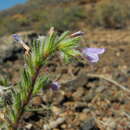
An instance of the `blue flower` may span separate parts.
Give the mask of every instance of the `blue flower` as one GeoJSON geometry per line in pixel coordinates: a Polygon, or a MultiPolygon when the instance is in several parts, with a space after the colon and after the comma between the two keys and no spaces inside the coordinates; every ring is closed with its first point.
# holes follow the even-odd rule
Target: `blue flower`
{"type": "Polygon", "coordinates": [[[16,34],[13,34],[12,36],[17,42],[21,42],[22,40],[20,36],[16,34]]]}
{"type": "Polygon", "coordinates": [[[82,52],[86,58],[87,58],[89,62],[94,63],[99,61],[99,55],[104,53],[105,52],[105,48],[84,48],[82,51],[82,52]]]}

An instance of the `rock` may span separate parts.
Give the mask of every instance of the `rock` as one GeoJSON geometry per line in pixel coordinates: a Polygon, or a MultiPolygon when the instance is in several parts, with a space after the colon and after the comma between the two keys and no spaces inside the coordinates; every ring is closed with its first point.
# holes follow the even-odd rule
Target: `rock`
{"type": "Polygon", "coordinates": [[[89,91],[87,95],[84,96],[84,100],[87,102],[91,102],[91,100],[95,97],[96,93],[95,92],[91,90],[92,91],[89,91]]]}
{"type": "Polygon", "coordinates": [[[43,125],[43,129],[46,130],[50,130],[57,127],[58,126],[64,122],[66,120],[63,118],[59,118],[53,121],[50,121],[49,124],[47,124],[43,125]]]}
{"type": "Polygon", "coordinates": [[[31,129],[33,125],[32,124],[28,124],[25,126],[27,130],[30,130],[31,129]]]}
{"type": "Polygon", "coordinates": [[[84,113],[80,113],[79,116],[79,120],[82,121],[86,120],[88,115],[84,113]]]}
{"type": "Polygon", "coordinates": [[[75,102],[75,111],[77,112],[81,112],[85,109],[88,108],[88,107],[86,102],[75,102]]]}
{"type": "Polygon", "coordinates": [[[87,83],[87,79],[88,79],[86,74],[82,73],[81,74],[80,73],[78,77],[77,75],[77,78],[64,83],[62,83],[63,88],[65,88],[69,91],[72,91],[77,89],[77,88],[82,86],[86,84],[87,83]]]}
{"type": "Polygon", "coordinates": [[[92,117],[91,119],[89,119],[85,121],[84,122],[80,127],[80,130],[100,130],[96,125],[95,121],[92,117]]]}
{"type": "Polygon", "coordinates": [[[41,104],[42,104],[42,98],[39,96],[37,96],[32,99],[32,104],[37,106],[41,104]]]}
{"type": "Polygon", "coordinates": [[[33,116],[33,112],[25,112],[23,120],[24,119],[26,121],[28,121],[31,116],[33,116]]]}
{"type": "MultiPolygon", "coordinates": [[[[23,50],[22,46],[19,44],[14,42],[14,38],[13,40],[12,36],[8,36],[4,37],[1,37],[0,40],[0,55],[1,53],[0,58],[0,64],[1,64],[7,61],[14,61],[18,59],[23,50]]],[[[32,39],[31,35],[35,32],[30,31],[32,32],[22,32],[17,34],[20,35],[21,35],[24,41],[25,40],[27,42],[28,42],[32,39]]]]}
{"type": "Polygon", "coordinates": [[[7,45],[5,43],[5,46],[0,49],[0,55],[1,53],[0,58],[0,64],[1,64],[7,61],[13,61],[17,60],[19,56],[18,53],[22,52],[22,48],[19,46],[13,43],[11,43],[7,45]]]}
{"type": "Polygon", "coordinates": [[[125,76],[127,75],[119,74],[118,73],[117,77],[116,77],[119,82],[127,82],[128,80],[129,79],[125,76]]]}
{"type": "Polygon", "coordinates": [[[96,93],[100,93],[104,91],[105,91],[106,87],[107,86],[100,86],[98,87],[97,87],[95,91],[96,93]]]}
{"type": "Polygon", "coordinates": [[[61,125],[61,127],[62,129],[66,129],[67,128],[66,124],[65,124],[61,125]]]}
{"type": "Polygon", "coordinates": [[[80,87],[81,88],[77,88],[76,93],[75,91],[72,95],[75,100],[80,100],[82,96],[84,93],[84,89],[80,87]]]}
{"type": "Polygon", "coordinates": [[[62,112],[61,108],[54,106],[51,107],[52,112],[56,114],[57,115],[58,115],[62,112]]]}

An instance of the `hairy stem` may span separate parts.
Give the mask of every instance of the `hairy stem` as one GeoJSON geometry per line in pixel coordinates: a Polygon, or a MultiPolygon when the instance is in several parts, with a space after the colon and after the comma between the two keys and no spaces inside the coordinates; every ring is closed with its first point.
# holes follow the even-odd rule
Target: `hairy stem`
{"type": "Polygon", "coordinates": [[[25,101],[23,101],[23,104],[21,108],[19,113],[18,113],[16,121],[13,126],[13,130],[16,130],[17,129],[19,125],[19,121],[20,121],[24,113],[24,108],[25,110],[26,104],[27,106],[32,96],[32,94],[36,80],[39,74],[42,67],[43,66],[38,66],[36,69],[36,71],[33,77],[32,78],[32,85],[27,97],[25,101]]]}

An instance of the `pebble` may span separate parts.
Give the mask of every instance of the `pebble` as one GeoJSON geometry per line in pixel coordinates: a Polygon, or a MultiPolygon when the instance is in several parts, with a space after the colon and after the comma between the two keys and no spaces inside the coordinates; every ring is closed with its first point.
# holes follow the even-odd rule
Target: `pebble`
{"type": "Polygon", "coordinates": [[[79,114],[79,120],[82,121],[83,121],[87,119],[87,114],[83,113],[79,114]]]}
{"type": "Polygon", "coordinates": [[[29,130],[31,129],[33,125],[31,124],[27,124],[25,127],[29,130]]]}
{"type": "Polygon", "coordinates": [[[32,99],[32,104],[37,106],[41,104],[42,104],[42,98],[39,96],[37,96],[32,99]]]}
{"type": "Polygon", "coordinates": [[[85,121],[84,122],[80,127],[80,130],[100,130],[96,125],[95,120],[92,118],[89,119],[85,121]]]}
{"type": "Polygon", "coordinates": [[[65,124],[61,125],[62,130],[63,129],[66,129],[67,125],[66,127],[66,124],[65,124]]]}
{"type": "Polygon", "coordinates": [[[73,97],[77,102],[77,100],[81,100],[81,97],[84,93],[84,89],[82,88],[77,88],[76,92],[74,92],[72,96],[73,96],[73,97]]]}
{"type": "Polygon", "coordinates": [[[51,108],[52,112],[56,114],[57,115],[59,115],[61,113],[61,109],[55,106],[52,106],[51,108]]]}

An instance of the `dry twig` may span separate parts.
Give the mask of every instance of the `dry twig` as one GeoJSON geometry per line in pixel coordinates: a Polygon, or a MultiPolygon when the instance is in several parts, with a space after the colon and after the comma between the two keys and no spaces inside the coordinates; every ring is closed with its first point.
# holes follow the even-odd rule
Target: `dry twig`
{"type": "Polygon", "coordinates": [[[89,77],[93,78],[97,78],[105,80],[113,84],[123,90],[123,91],[130,92],[130,90],[128,89],[124,86],[120,84],[116,81],[104,75],[94,74],[89,74],[91,73],[85,74],[86,73],[82,73],[77,77],[73,76],[73,79],[72,80],[68,80],[61,83],[62,84],[67,84],[69,82],[78,80],[79,82],[79,79],[85,80],[89,78],[89,77]]]}

